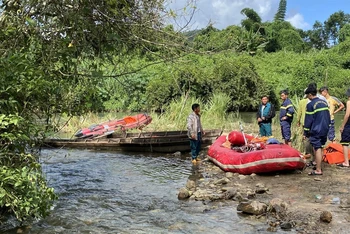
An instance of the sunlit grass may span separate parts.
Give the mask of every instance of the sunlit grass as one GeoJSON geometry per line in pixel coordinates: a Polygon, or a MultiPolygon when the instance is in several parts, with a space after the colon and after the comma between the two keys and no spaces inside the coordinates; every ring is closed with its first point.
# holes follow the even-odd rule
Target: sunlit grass
{"type": "MultiPolygon", "coordinates": [[[[145,132],[150,131],[165,131],[186,130],[187,117],[192,111],[191,107],[193,103],[198,103],[201,107],[201,119],[204,130],[213,129],[221,129],[225,135],[233,130],[240,131],[240,123],[242,124],[243,130],[246,133],[257,137],[259,133],[259,128],[254,114],[244,118],[239,112],[231,113],[227,113],[227,107],[230,100],[226,94],[220,93],[212,96],[206,104],[201,100],[191,97],[185,95],[178,99],[175,99],[166,106],[163,113],[152,112],[148,113],[152,118],[152,122],[141,130],[145,132]]],[[[62,124],[68,121],[68,122],[65,126],[61,126],[61,132],[65,133],[66,136],[72,135],[79,129],[110,120],[122,118],[129,115],[134,115],[138,113],[135,113],[108,112],[110,113],[103,114],[89,113],[83,116],[77,116],[69,119],[61,116],[62,124]]],[[[302,138],[303,132],[302,128],[297,126],[295,119],[292,125],[292,141],[293,147],[303,152],[303,143],[302,138]]],[[[273,137],[282,142],[281,130],[280,126],[278,113],[276,113],[276,117],[273,119],[272,128],[273,137]]],[[[298,98],[292,98],[296,111],[298,108],[298,98]]],[[[127,130],[130,132],[139,132],[138,128],[133,130],[127,130]]],[[[340,134],[336,133],[338,140],[340,134]]]]}

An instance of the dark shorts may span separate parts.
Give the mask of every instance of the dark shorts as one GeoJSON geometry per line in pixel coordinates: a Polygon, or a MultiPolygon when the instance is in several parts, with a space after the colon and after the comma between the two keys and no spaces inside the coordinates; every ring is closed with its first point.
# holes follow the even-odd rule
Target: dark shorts
{"type": "Polygon", "coordinates": [[[349,127],[345,127],[342,133],[341,134],[341,139],[340,144],[348,146],[350,143],[350,125],[349,127]]]}
{"type": "Polygon", "coordinates": [[[286,122],[284,122],[281,126],[281,130],[282,138],[287,141],[291,141],[291,124],[286,122]]]}
{"type": "Polygon", "coordinates": [[[323,148],[325,144],[327,141],[327,135],[325,136],[310,136],[309,139],[310,143],[313,147],[316,150],[320,148],[323,148]]]}

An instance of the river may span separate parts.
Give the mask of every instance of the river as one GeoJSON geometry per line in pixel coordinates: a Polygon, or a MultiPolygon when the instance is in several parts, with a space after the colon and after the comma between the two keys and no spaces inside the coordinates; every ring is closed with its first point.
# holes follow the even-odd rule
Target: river
{"type": "MultiPolygon", "coordinates": [[[[100,151],[58,149],[43,149],[40,160],[49,185],[54,188],[59,197],[54,206],[49,216],[26,227],[7,229],[2,233],[45,233],[49,234],[56,233],[205,233],[265,233],[267,226],[263,223],[238,214],[235,205],[231,203],[221,202],[181,201],[177,199],[178,190],[185,185],[189,177],[198,176],[197,169],[191,165],[188,153],[177,157],[172,155],[158,154],[127,153],[100,151]]],[[[337,115],[337,127],[341,122],[342,115],[337,115]]]]}
{"type": "Polygon", "coordinates": [[[47,150],[42,150],[41,163],[49,184],[54,188],[59,197],[52,209],[50,216],[35,223],[29,227],[15,228],[5,233],[45,233],[49,234],[56,233],[90,233],[252,233],[258,230],[266,230],[266,224],[239,215],[236,210],[236,205],[220,202],[213,203],[189,200],[181,201],[177,199],[178,190],[185,185],[188,178],[196,174],[196,168],[191,165],[189,154],[176,157],[172,155],[124,153],[113,152],[63,149],[57,150],[47,150]]]}

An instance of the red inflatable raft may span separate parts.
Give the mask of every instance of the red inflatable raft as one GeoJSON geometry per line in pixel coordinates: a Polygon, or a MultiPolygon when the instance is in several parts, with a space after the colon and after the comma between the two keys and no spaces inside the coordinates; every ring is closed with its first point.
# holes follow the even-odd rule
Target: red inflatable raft
{"type": "Polygon", "coordinates": [[[124,131],[128,129],[141,128],[149,124],[152,120],[151,116],[150,116],[146,114],[138,114],[134,116],[127,116],[121,119],[113,120],[94,125],[90,126],[91,127],[81,129],[76,132],[75,136],[80,138],[93,137],[99,136],[105,134],[111,133],[117,130],[121,130],[124,131]]]}
{"type": "MultiPolygon", "coordinates": [[[[209,149],[208,154],[209,159],[223,170],[229,172],[233,172],[242,174],[263,173],[277,171],[301,169],[305,167],[305,160],[299,151],[285,144],[263,144],[257,143],[260,149],[258,149],[248,152],[240,152],[226,147],[222,144],[227,143],[226,136],[220,136],[209,149]]],[[[231,141],[233,138],[228,137],[231,141]]],[[[236,143],[229,142],[233,145],[236,143]]],[[[232,137],[232,133],[228,135],[232,137]]],[[[250,137],[250,141],[254,138],[250,137]]],[[[233,134],[236,135],[237,132],[233,134]]]]}

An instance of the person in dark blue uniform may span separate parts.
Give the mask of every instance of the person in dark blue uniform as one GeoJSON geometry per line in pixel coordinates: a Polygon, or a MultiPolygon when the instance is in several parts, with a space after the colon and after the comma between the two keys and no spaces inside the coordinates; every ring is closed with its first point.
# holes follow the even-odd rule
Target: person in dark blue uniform
{"type": "Polygon", "coordinates": [[[291,125],[293,120],[293,116],[295,111],[293,105],[291,101],[288,97],[288,92],[287,90],[283,90],[280,92],[280,96],[283,102],[280,108],[280,122],[282,137],[284,139],[285,143],[291,146],[291,125]]]}
{"type": "Polygon", "coordinates": [[[317,88],[313,85],[309,85],[305,92],[305,93],[310,101],[306,107],[305,119],[304,124],[304,139],[309,137],[309,140],[314,149],[315,153],[316,169],[309,173],[309,175],[322,175],[321,162],[322,164],[322,149],[327,141],[327,137],[331,121],[330,118],[330,114],[327,102],[317,97],[317,88]]]}

